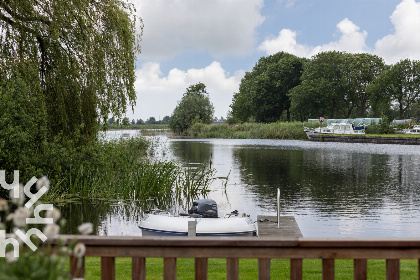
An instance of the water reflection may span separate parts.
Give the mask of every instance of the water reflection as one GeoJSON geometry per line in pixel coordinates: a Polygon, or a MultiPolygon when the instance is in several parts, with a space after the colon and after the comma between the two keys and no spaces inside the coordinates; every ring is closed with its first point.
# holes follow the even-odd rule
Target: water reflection
{"type": "Polygon", "coordinates": [[[174,151],[174,157],[185,163],[191,160],[207,162],[211,153],[215,169],[222,176],[230,172],[229,183],[224,193],[219,185],[213,186],[212,196],[222,203],[222,210],[228,211],[233,208],[250,213],[254,218],[259,214],[275,214],[275,201],[276,189],[280,187],[282,194],[282,214],[296,216],[304,236],[420,236],[420,211],[419,167],[420,151],[417,146],[347,144],[327,143],[314,143],[305,141],[241,140],[203,140],[185,141],[171,140],[171,146],[174,151]]]}
{"type": "MultiPolygon", "coordinates": [[[[305,141],[281,140],[225,140],[219,139],[189,140],[169,139],[164,135],[155,146],[155,155],[158,159],[178,161],[181,165],[190,167],[199,164],[211,165],[216,171],[217,179],[213,182],[209,196],[218,202],[219,215],[235,210],[250,214],[252,219],[256,219],[257,215],[276,215],[276,189],[281,188],[281,214],[295,216],[304,237],[420,237],[420,147],[414,146],[337,143],[320,143],[305,141]]],[[[122,202],[88,201],[83,203],[63,206],[63,213],[68,222],[67,231],[74,232],[77,225],[85,221],[93,221],[97,233],[103,235],[139,235],[138,222],[143,209],[147,208],[146,202],[130,201],[122,202]]],[[[183,211],[189,206],[181,202],[174,210],[183,211]]]]}
{"type": "Polygon", "coordinates": [[[143,211],[146,207],[146,202],[135,201],[131,200],[116,200],[94,199],[83,199],[81,200],[69,203],[55,203],[60,209],[62,214],[62,218],[66,220],[66,225],[62,228],[62,232],[72,234],[78,234],[77,226],[85,222],[91,222],[94,227],[94,233],[98,235],[109,235],[113,236],[130,235],[140,235],[141,233],[137,225],[143,211]]]}

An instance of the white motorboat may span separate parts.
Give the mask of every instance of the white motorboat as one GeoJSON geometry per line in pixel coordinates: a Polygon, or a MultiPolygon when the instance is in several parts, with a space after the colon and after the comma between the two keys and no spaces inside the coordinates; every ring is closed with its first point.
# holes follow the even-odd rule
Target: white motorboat
{"type": "Polygon", "coordinates": [[[365,127],[363,126],[354,126],[353,124],[349,123],[331,123],[324,127],[320,127],[313,129],[311,129],[305,128],[305,131],[308,136],[314,134],[365,134],[365,127]]]}
{"type": "Polygon", "coordinates": [[[226,215],[222,218],[218,218],[217,209],[217,205],[215,201],[210,199],[201,199],[193,202],[193,205],[187,214],[182,214],[174,216],[167,212],[156,210],[149,211],[140,222],[139,226],[142,230],[142,236],[188,236],[188,225],[191,220],[195,222],[197,236],[253,236],[257,235],[257,231],[255,223],[246,215],[239,215],[237,211],[231,213],[226,215]]]}
{"type": "Polygon", "coordinates": [[[404,130],[404,134],[420,134],[420,125],[414,125],[413,128],[409,129],[405,131],[404,130]]]}

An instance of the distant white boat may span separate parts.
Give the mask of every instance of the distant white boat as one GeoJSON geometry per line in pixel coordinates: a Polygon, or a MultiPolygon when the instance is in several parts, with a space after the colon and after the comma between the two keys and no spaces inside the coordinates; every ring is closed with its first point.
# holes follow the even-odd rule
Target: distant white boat
{"type": "Polygon", "coordinates": [[[404,134],[420,134],[420,125],[414,125],[413,128],[406,130],[403,131],[404,134]]]}
{"type": "Polygon", "coordinates": [[[173,216],[167,212],[157,210],[153,210],[146,214],[140,222],[139,226],[142,230],[142,236],[188,236],[188,222],[193,220],[196,224],[196,236],[255,236],[257,232],[256,226],[248,216],[244,215],[239,215],[237,211],[231,213],[222,218],[218,218],[217,211],[217,205],[215,201],[210,199],[201,199],[193,202],[193,205],[188,214],[181,214],[178,216],[173,216]]]}
{"type": "Polygon", "coordinates": [[[305,131],[308,136],[315,134],[365,134],[365,127],[363,126],[354,126],[353,124],[349,123],[331,123],[324,127],[320,127],[313,129],[305,128],[305,131]]]}

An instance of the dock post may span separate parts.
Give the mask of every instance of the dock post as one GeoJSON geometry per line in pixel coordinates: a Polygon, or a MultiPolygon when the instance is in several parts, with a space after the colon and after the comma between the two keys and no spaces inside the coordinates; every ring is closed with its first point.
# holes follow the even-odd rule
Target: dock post
{"type": "Polygon", "coordinates": [[[277,228],[280,228],[280,190],[278,187],[277,192],[277,228]]]}
{"type": "Polygon", "coordinates": [[[196,235],[196,220],[192,221],[188,221],[188,237],[195,237],[196,235]]]}

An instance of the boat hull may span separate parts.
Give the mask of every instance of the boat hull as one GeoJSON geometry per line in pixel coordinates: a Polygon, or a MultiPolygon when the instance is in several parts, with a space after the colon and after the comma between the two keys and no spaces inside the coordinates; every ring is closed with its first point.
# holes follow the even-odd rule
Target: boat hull
{"type": "Polygon", "coordinates": [[[188,221],[196,221],[196,236],[254,236],[258,233],[255,224],[247,217],[214,218],[201,218],[181,217],[177,217],[165,215],[146,215],[144,219],[140,223],[139,227],[141,228],[143,236],[188,236],[188,221]]]}
{"type": "MultiPolygon", "coordinates": [[[[188,233],[172,232],[161,231],[146,229],[142,228],[142,236],[160,236],[177,237],[188,236],[188,233]]],[[[241,237],[248,237],[257,236],[256,232],[236,232],[234,233],[218,233],[220,234],[203,233],[201,234],[197,233],[196,236],[205,236],[224,237],[228,237],[232,236],[241,237]]]]}

